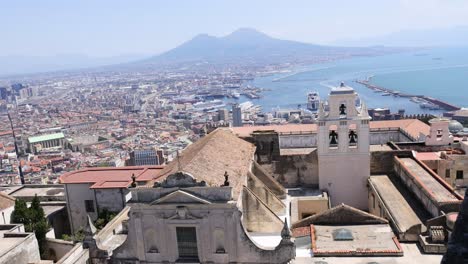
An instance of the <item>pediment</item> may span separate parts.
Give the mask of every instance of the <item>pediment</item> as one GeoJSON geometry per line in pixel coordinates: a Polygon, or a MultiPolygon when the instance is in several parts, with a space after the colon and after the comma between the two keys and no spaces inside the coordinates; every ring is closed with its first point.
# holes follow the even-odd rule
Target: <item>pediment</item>
{"type": "Polygon", "coordinates": [[[293,224],[293,228],[308,226],[312,224],[321,225],[354,225],[377,224],[388,224],[388,221],[385,219],[352,207],[344,204],[341,204],[316,215],[310,216],[299,221],[293,224]]]}
{"type": "Polygon", "coordinates": [[[156,200],[151,203],[152,205],[159,204],[211,204],[211,202],[207,200],[182,190],[177,190],[160,198],[156,200]]]}

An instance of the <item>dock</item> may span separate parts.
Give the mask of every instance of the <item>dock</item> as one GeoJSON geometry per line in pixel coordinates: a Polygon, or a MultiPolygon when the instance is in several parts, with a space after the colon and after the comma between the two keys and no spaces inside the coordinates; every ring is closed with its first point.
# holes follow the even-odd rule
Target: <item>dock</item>
{"type": "Polygon", "coordinates": [[[387,94],[400,97],[413,98],[417,98],[435,105],[445,110],[452,111],[460,110],[462,108],[454,105],[444,101],[423,95],[417,95],[405,93],[382,87],[372,84],[367,80],[356,80],[356,82],[360,84],[365,86],[370,89],[378,92],[382,92],[385,94],[387,94]]]}

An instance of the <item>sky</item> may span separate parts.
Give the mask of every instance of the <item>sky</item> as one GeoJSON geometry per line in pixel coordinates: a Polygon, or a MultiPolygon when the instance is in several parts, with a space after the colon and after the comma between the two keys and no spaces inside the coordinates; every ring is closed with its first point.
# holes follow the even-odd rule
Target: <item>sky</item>
{"type": "Polygon", "coordinates": [[[132,55],[155,55],[170,49],[202,33],[218,36],[222,36],[242,27],[254,28],[274,37],[311,43],[322,44],[334,43],[342,39],[356,39],[384,35],[400,31],[468,26],[468,1],[464,0],[322,0],[290,0],[286,1],[272,0],[166,0],[33,0],[0,0],[0,56],[53,56],[63,54],[78,54],[98,57],[132,55]]]}

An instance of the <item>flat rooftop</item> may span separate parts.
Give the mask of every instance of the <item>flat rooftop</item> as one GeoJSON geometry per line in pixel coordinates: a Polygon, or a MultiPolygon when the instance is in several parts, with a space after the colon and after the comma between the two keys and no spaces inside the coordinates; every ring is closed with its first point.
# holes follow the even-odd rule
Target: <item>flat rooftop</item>
{"type": "Polygon", "coordinates": [[[14,248],[20,246],[22,242],[26,239],[31,235],[34,235],[31,233],[15,233],[18,231],[13,231],[17,236],[8,237],[4,237],[5,233],[9,233],[12,232],[11,228],[14,228],[14,225],[0,225],[0,258],[5,254],[10,251],[14,248]]]}
{"type": "MultiPolygon", "coordinates": [[[[357,252],[368,255],[387,253],[391,253],[398,254],[400,251],[399,244],[391,228],[388,224],[376,224],[374,225],[361,225],[339,226],[312,225],[311,228],[315,234],[315,249],[313,249],[314,255],[327,254],[340,254],[351,255],[357,252]],[[345,229],[351,233],[353,238],[352,240],[335,240],[333,233],[340,229],[345,229]]],[[[314,238],[314,233],[310,235],[314,238]]]]}
{"type": "Polygon", "coordinates": [[[389,178],[389,177],[385,175],[379,176],[371,176],[369,179],[370,184],[374,187],[380,197],[381,197],[395,222],[399,230],[405,231],[416,225],[420,224],[422,226],[423,224],[419,217],[416,214],[403,196],[389,178]]]}
{"type": "Polygon", "coordinates": [[[391,147],[386,144],[382,144],[384,145],[370,145],[370,150],[371,152],[376,151],[391,151],[392,149],[391,147]]]}
{"type": "Polygon", "coordinates": [[[402,163],[410,173],[414,177],[415,177],[417,182],[422,185],[422,187],[429,191],[433,197],[437,202],[458,201],[459,199],[450,191],[438,181],[427,171],[418,164],[414,159],[410,158],[400,158],[402,163]]]}
{"type": "Polygon", "coordinates": [[[261,233],[249,232],[251,233],[248,233],[251,239],[255,244],[259,245],[263,248],[274,248],[279,245],[280,242],[282,238],[281,239],[281,234],[267,233],[269,234],[261,233]]]}
{"type": "Polygon", "coordinates": [[[303,155],[307,155],[311,153],[317,149],[315,148],[281,148],[280,151],[280,156],[286,156],[303,155]]]}
{"type": "Polygon", "coordinates": [[[65,196],[64,187],[60,185],[55,185],[57,186],[51,185],[50,186],[44,185],[23,185],[23,186],[10,192],[9,195],[15,197],[34,197],[36,194],[38,197],[53,196],[59,197],[63,197],[65,196]]]}
{"type": "MultiPolygon", "coordinates": [[[[374,257],[370,256],[356,257],[309,257],[303,255],[305,254],[297,254],[296,259],[292,260],[291,264],[320,264],[318,263],[327,264],[368,264],[372,263],[379,264],[404,264],[413,263],[436,264],[440,264],[442,259],[443,255],[429,254],[423,254],[416,243],[402,243],[399,245],[403,248],[404,255],[399,257],[374,257]]],[[[295,251],[300,253],[301,249],[295,251]]]]}

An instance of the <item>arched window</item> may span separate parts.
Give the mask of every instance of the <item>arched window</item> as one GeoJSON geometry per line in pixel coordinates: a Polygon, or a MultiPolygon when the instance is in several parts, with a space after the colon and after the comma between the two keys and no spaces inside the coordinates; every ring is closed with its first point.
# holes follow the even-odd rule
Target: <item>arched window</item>
{"type": "Polygon", "coordinates": [[[329,143],[330,147],[334,147],[338,146],[338,135],[335,130],[331,130],[329,134],[329,143]]]}

